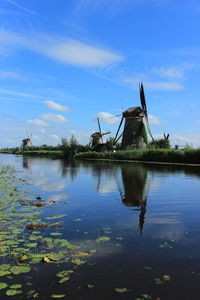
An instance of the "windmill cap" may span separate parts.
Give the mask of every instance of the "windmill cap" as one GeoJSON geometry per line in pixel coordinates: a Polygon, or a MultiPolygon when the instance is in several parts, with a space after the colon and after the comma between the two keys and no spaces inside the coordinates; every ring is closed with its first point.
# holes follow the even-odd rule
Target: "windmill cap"
{"type": "Polygon", "coordinates": [[[123,117],[127,118],[128,117],[144,117],[144,110],[140,107],[131,107],[133,108],[129,108],[123,112],[123,117]]]}

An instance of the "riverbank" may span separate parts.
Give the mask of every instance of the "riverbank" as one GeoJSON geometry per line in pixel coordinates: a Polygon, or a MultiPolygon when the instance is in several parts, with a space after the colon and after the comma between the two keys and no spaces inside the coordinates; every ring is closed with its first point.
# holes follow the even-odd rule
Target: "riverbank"
{"type": "MultiPolygon", "coordinates": [[[[170,149],[149,149],[141,150],[137,149],[137,150],[122,150],[111,153],[104,153],[91,151],[74,153],[70,158],[73,159],[84,159],[106,160],[129,161],[138,161],[156,163],[184,164],[200,165],[200,149],[186,149],[182,150],[170,149]]],[[[0,151],[0,153],[4,153],[17,154],[32,156],[43,156],[57,158],[65,158],[69,159],[69,155],[64,152],[66,151],[58,150],[29,150],[25,151],[21,150],[16,151],[12,151],[6,150],[8,151],[0,151]]]]}
{"type": "Polygon", "coordinates": [[[146,162],[157,163],[190,164],[200,164],[200,149],[177,150],[173,149],[147,149],[143,150],[133,150],[119,151],[111,153],[103,153],[91,152],[77,153],[74,158],[77,159],[99,159],[109,160],[132,161],[141,161],[146,162]]]}

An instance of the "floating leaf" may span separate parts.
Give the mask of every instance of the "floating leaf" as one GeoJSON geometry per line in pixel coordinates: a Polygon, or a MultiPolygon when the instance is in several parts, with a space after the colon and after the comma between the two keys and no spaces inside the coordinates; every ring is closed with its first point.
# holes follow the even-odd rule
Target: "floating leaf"
{"type": "Polygon", "coordinates": [[[94,285],[92,284],[87,284],[87,287],[90,289],[94,288],[94,285]]]}
{"type": "Polygon", "coordinates": [[[119,293],[125,293],[131,291],[126,288],[115,288],[115,291],[119,293]]]}
{"type": "Polygon", "coordinates": [[[28,259],[28,256],[26,255],[21,255],[20,258],[19,256],[17,260],[20,262],[23,262],[28,259]]]}
{"type": "Polygon", "coordinates": [[[56,261],[51,259],[46,256],[43,257],[43,262],[48,263],[54,263],[58,261],[56,261]]]}
{"type": "Polygon", "coordinates": [[[6,293],[7,296],[14,296],[18,294],[21,294],[23,292],[21,290],[9,289],[11,290],[7,290],[6,293]]]}
{"type": "Polygon", "coordinates": [[[77,259],[72,259],[72,263],[76,264],[77,265],[81,265],[86,263],[87,262],[80,259],[76,258],[77,259]]]}
{"type": "Polygon", "coordinates": [[[6,283],[0,282],[0,290],[3,289],[4,289],[9,285],[6,283]]]}
{"type": "Polygon", "coordinates": [[[46,219],[50,219],[48,220],[55,219],[62,218],[69,215],[65,214],[61,214],[60,215],[49,217],[44,218],[46,219]]]}
{"type": "Polygon", "coordinates": [[[154,282],[159,285],[163,284],[164,282],[159,278],[154,278],[154,282]]]}
{"type": "Polygon", "coordinates": [[[83,220],[79,218],[76,219],[73,219],[73,221],[77,222],[83,220]]]}
{"type": "Polygon", "coordinates": [[[63,234],[58,232],[52,232],[54,233],[50,233],[50,235],[55,236],[59,236],[63,234]]]}
{"type": "Polygon", "coordinates": [[[63,298],[67,295],[63,294],[54,294],[50,296],[53,298],[63,298]]]}
{"type": "Polygon", "coordinates": [[[69,278],[71,277],[64,277],[60,279],[59,282],[59,283],[63,283],[71,279],[69,278]]]}
{"type": "Polygon", "coordinates": [[[89,256],[89,253],[85,252],[80,252],[76,254],[73,256],[80,257],[85,257],[89,256]]]}
{"type": "Polygon", "coordinates": [[[166,281],[170,281],[171,279],[170,275],[167,275],[167,274],[163,276],[163,280],[166,281]]]}
{"type": "Polygon", "coordinates": [[[22,285],[20,284],[14,284],[9,287],[12,289],[18,289],[22,287],[22,285]]]}
{"type": "Polygon", "coordinates": [[[15,266],[11,267],[9,271],[14,274],[17,275],[23,273],[28,273],[30,271],[30,267],[28,266],[15,266]]]}
{"type": "Polygon", "coordinates": [[[101,242],[110,241],[110,237],[105,236],[101,236],[103,237],[100,237],[97,239],[96,240],[97,243],[101,242]]]}
{"type": "Polygon", "coordinates": [[[74,273],[74,271],[72,270],[63,270],[65,271],[61,271],[56,274],[57,277],[62,278],[63,278],[70,274],[74,273]]]}

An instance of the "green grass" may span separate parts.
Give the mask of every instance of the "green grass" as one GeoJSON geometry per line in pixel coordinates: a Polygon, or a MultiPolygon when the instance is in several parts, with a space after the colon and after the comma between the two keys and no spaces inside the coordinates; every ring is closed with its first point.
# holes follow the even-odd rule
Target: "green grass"
{"type": "Polygon", "coordinates": [[[16,150],[15,154],[21,154],[35,156],[49,156],[60,157],[64,157],[64,152],[60,150],[30,150],[26,151],[21,150],[17,151],[16,150]]]}
{"type": "Polygon", "coordinates": [[[145,161],[155,162],[176,163],[200,164],[200,149],[174,150],[176,149],[147,149],[143,150],[127,150],[119,151],[112,153],[103,153],[91,152],[77,153],[75,156],[76,159],[105,159],[122,160],[145,161]]]}

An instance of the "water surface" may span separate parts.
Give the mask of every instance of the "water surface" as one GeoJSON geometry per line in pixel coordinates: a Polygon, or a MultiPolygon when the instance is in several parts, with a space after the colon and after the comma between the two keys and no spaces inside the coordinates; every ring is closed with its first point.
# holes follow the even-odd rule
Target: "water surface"
{"type": "MultiPolygon", "coordinates": [[[[11,202],[8,207],[2,204],[2,209],[6,210],[15,218],[19,217],[17,213],[25,214],[33,209],[34,217],[29,215],[23,222],[23,227],[19,222],[21,244],[10,245],[10,254],[1,252],[0,260],[1,264],[22,265],[16,260],[19,256],[18,247],[24,248],[20,253],[28,255],[53,252],[63,254],[64,258],[59,258],[52,263],[43,263],[41,257],[37,262],[28,259],[21,264],[30,266],[30,271],[17,275],[12,273],[0,277],[0,281],[8,284],[8,287],[0,291],[1,299],[7,299],[6,292],[12,284],[23,284],[20,289],[23,293],[10,297],[14,299],[23,299],[27,298],[52,299],[52,295],[59,295],[71,300],[82,299],[88,300],[93,299],[125,299],[184,300],[199,299],[200,263],[200,245],[199,241],[200,231],[200,171],[196,167],[168,166],[133,163],[120,163],[97,161],[93,162],[83,161],[71,162],[58,159],[38,158],[2,154],[0,158],[2,162],[12,164],[15,169],[16,182],[9,184],[14,186],[22,195],[16,199],[17,205],[11,210],[11,202]],[[39,223],[64,222],[57,228],[42,228],[37,232],[27,229],[27,224],[34,222],[39,223]],[[60,282],[59,272],[68,270],[74,271],[65,281],[60,282]],[[71,245],[80,246],[76,249],[68,249],[66,254],[67,245],[62,247],[58,239],[67,240],[71,245]],[[38,203],[37,196],[47,204],[42,207],[31,207],[31,203],[38,203]],[[48,242],[48,238],[53,239],[54,247],[48,242]],[[81,264],[77,263],[76,258],[84,262],[81,264]],[[33,240],[37,233],[40,238],[33,240]],[[37,244],[30,246],[30,241],[37,244]],[[24,245],[29,248],[27,253],[24,245]]],[[[20,239],[13,231],[12,221],[15,227],[18,221],[11,219],[1,220],[0,229],[2,236],[4,231],[9,233],[13,239],[20,239]]]]}

